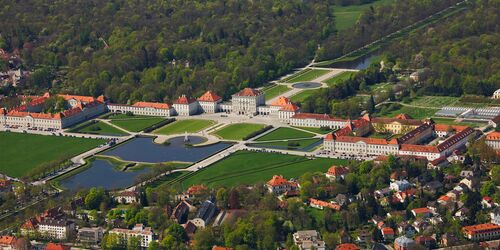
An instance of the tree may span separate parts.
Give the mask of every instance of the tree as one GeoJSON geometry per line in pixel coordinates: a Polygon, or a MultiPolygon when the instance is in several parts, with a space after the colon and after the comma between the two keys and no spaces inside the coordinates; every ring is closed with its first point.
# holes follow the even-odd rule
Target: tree
{"type": "Polygon", "coordinates": [[[100,188],[98,188],[92,187],[89,192],[85,197],[84,202],[87,209],[98,209],[101,202],[104,198],[104,189],[100,188]]]}
{"type": "Polygon", "coordinates": [[[488,181],[484,182],[480,189],[480,194],[483,196],[489,196],[489,197],[493,196],[496,190],[496,188],[495,184],[491,181],[488,181]]]}
{"type": "Polygon", "coordinates": [[[133,250],[140,249],[141,247],[140,239],[137,237],[133,236],[128,238],[127,246],[127,250],[133,250]]]}

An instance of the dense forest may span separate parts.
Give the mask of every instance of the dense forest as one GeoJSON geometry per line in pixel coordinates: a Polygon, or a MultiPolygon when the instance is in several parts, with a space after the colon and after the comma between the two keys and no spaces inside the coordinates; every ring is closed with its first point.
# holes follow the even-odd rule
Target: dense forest
{"type": "Polygon", "coordinates": [[[50,88],[55,92],[68,92],[96,96],[104,93],[114,102],[124,103],[137,100],[154,101],[168,101],[182,93],[196,96],[209,88],[226,97],[242,88],[259,86],[288,72],[295,67],[307,64],[318,51],[321,59],[335,57],[374,40],[387,33],[438,11],[459,0],[427,1],[416,0],[396,1],[393,5],[372,9],[362,16],[352,31],[336,32],[333,12],[336,6],[372,2],[363,0],[344,1],[334,0],[286,1],[282,0],[266,1],[261,0],[193,1],[174,0],[162,1],[68,1],[24,0],[15,2],[0,0],[0,21],[2,25],[0,40],[0,48],[10,51],[21,50],[24,67],[35,70],[21,91],[26,93],[37,92],[50,88]]]}
{"type": "Polygon", "coordinates": [[[423,86],[420,90],[423,94],[434,95],[456,95],[469,94],[490,96],[496,89],[500,88],[500,18],[498,14],[500,10],[500,2],[493,0],[484,0],[473,2],[469,10],[439,25],[414,33],[407,39],[402,39],[389,46],[388,53],[404,68],[412,68],[417,69],[426,68],[430,69],[429,73],[423,75],[422,82],[423,86]]]}
{"type": "MultiPolygon", "coordinates": [[[[440,23],[412,33],[407,37],[396,40],[384,48],[384,67],[382,71],[380,63],[375,63],[366,69],[359,72],[350,78],[326,89],[321,89],[302,102],[302,110],[307,112],[328,113],[338,116],[351,117],[357,117],[362,110],[366,108],[360,104],[359,100],[346,98],[352,97],[370,85],[383,82],[397,83],[396,72],[402,69],[408,69],[420,72],[419,83],[403,82],[398,83],[403,86],[401,93],[404,97],[410,93],[432,95],[455,95],[469,94],[490,96],[496,89],[500,88],[500,60],[500,50],[499,46],[500,36],[500,18],[498,14],[500,2],[492,0],[479,0],[471,3],[467,10],[440,23]]],[[[394,93],[389,92],[379,100],[394,99],[394,93]]]]}

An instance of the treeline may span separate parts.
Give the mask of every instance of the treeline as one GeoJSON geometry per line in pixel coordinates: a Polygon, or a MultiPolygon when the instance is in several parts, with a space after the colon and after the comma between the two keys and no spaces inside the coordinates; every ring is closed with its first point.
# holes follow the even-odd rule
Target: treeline
{"type": "Polygon", "coordinates": [[[403,68],[430,69],[428,73],[422,75],[419,80],[422,84],[421,93],[429,95],[451,95],[458,96],[464,94],[481,95],[490,96],[496,89],[500,88],[500,44],[500,18],[498,14],[500,10],[500,2],[493,0],[480,0],[478,1],[471,1],[469,9],[445,22],[430,28],[411,34],[409,38],[395,42],[388,48],[388,52],[394,56],[394,60],[403,68]]]}
{"type": "Polygon", "coordinates": [[[171,100],[183,93],[198,96],[209,88],[226,97],[244,87],[256,87],[310,61],[320,43],[336,31],[332,10],[333,0],[251,1],[191,1],[180,0],[139,2],[135,1],[63,1],[31,0],[16,2],[0,0],[0,21],[2,28],[0,47],[8,50],[21,49],[25,67],[37,68],[25,87],[31,91],[51,87],[58,91],[97,96],[104,93],[112,102],[123,103],[130,101],[158,101],[171,100]],[[66,79],[61,82],[52,79],[66,79]],[[56,77],[59,73],[65,77],[56,77]]]}
{"type": "Polygon", "coordinates": [[[56,159],[40,164],[37,166],[31,169],[23,178],[27,178],[31,180],[34,180],[42,178],[47,176],[67,167],[72,164],[70,155],[65,155],[56,159]]]}

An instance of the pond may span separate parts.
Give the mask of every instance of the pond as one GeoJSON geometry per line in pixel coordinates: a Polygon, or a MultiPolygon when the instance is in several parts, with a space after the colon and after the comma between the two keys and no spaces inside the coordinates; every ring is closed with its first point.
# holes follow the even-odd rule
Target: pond
{"type": "Polygon", "coordinates": [[[90,163],[91,164],[89,168],[81,172],[60,181],[60,184],[65,188],[71,190],[76,190],[82,188],[101,187],[107,190],[125,188],[133,185],[136,177],[141,174],[150,171],[150,168],[145,168],[135,171],[126,172],[115,169],[113,164],[106,160],[97,159],[90,163]]]}
{"type": "Polygon", "coordinates": [[[292,85],[293,88],[305,89],[318,88],[322,86],[320,83],[314,82],[301,82],[292,85]]]}
{"type": "Polygon", "coordinates": [[[349,61],[343,61],[331,64],[330,67],[338,68],[342,68],[355,69],[362,70],[367,68],[380,57],[380,53],[376,52],[369,54],[356,59],[357,60],[349,61]]]}
{"type": "Polygon", "coordinates": [[[131,140],[114,148],[104,152],[103,155],[115,156],[127,161],[131,161],[151,163],[168,162],[172,161],[191,162],[197,162],[223,150],[230,147],[233,144],[220,142],[218,143],[205,146],[195,147],[189,146],[189,144],[197,144],[206,140],[203,137],[189,136],[189,141],[185,142],[185,136],[181,136],[168,139],[169,145],[155,144],[152,137],[138,137],[131,140]]]}

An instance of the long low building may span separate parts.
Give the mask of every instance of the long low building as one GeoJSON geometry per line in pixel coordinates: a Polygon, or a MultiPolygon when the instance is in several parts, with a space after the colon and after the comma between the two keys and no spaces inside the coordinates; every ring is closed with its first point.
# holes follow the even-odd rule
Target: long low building
{"type": "Polygon", "coordinates": [[[479,241],[490,240],[499,239],[500,237],[500,225],[498,225],[491,223],[486,223],[484,224],[480,224],[469,226],[464,227],[463,226],[462,231],[467,239],[474,241],[479,241]]]}
{"type": "MultiPolygon", "coordinates": [[[[353,123],[337,131],[326,136],[324,142],[324,149],[333,153],[341,153],[349,155],[366,156],[393,155],[406,155],[424,157],[430,160],[434,160],[443,157],[449,156],[455,150],[465,145],[470,137],[474,135],[475,131],[471,128],[467,127],[449,137],[441,143],[435,146],[431,145],[419,145],[418,143],[426,140],[436,133],[434,131],[435,125],[431,121],[427,121],[408,132],[399,138],[395,139],[374,138],[362,137],[362,134],[355,134],[356,127],[353,123]]],[[[366,117],[358,120],[368,120],[366,117]]],[[[391,123],[395,122],[391,119],[391,123]]]]}

